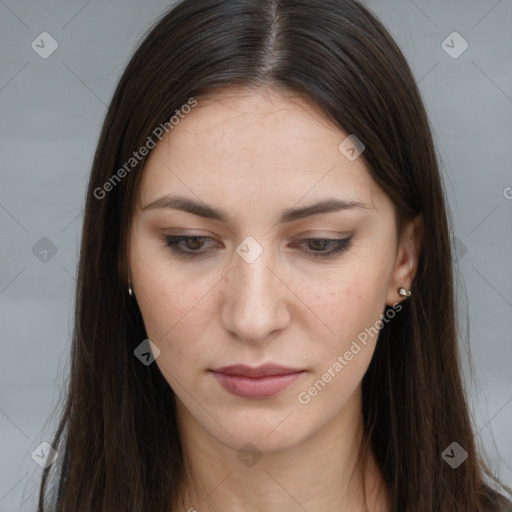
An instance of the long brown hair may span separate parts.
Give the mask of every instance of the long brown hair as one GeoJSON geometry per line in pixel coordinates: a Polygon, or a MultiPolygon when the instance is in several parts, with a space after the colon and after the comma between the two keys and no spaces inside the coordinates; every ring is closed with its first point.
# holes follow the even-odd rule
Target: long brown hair
{"type": "Polygon", "coordinates": [[[167,512],[175,509],[184,472],[180,437],[175,418],[174,393],[155,364],[144,366],[134,355],[134,349],[147,337],[136,301],[127,294],[127,247],[133,207],[146,156],[131,162],[134,153],[188,100],[231,85],[266,86],[293,91],[314,102],[336,126],[365,142],[363,157],[373,179],[393,201],[401,220],[423,215],[423,243],[412,295],[403,305],[403,312],[381,329],[374,356],[363,380],[363,411],[366,443],[360,457],[372,450],[391,494],[394,512],[479,512],[496,510],[499,494],[491,489],[498,483],[478,454],[461,376],[451,242],[451,224],[429,123],[415,80],[399,48],[375,16],[355,0],[184,0],[161,17],[134,53],[114,93],[99,139],[88,186],[77,281],[75,322],[67,396],[52,445],[59,453],[58,461],[44,471],[39,494],[39,512],[45,512],[52,474],[55,512],[167,512]],[[469,454],[467,460],[454,470],[440,455],[454,440],[469,454]]]}

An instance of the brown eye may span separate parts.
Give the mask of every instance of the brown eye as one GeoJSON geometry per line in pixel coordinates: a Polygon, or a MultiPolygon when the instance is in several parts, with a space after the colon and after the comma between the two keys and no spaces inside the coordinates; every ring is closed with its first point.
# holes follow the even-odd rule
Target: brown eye
{"type": "Polygon", "coordinates": [[[213,240],[212,238],[203,236],[195,236],[177,235],[178,236],[168,235],[164,237],[166,245],[175,253],[186,256],[193,256],[205,254],[211,251],[211,248],[206,250],[199,250],[203,247],[204,241],[213,240]]]}
{"type": "Polygon", "coordinates": [[[302,240],[300,244],[292,244],[295,245],[300,245],[305,244],[310,248],[305,251],[314,258],[321,257],[329,257],[342,252],[348,249],[350,245],[351,237],[343,239],[315,238],[302,240]]]}
{"type": "MultiPolygon", "coordinates": [[[[317,238],[303,239],[298,243],[292,243],[291,247],[306,245],[309,247],[304,250],[308,255],[314,258],[327,258],[343,252],[348,249],[350,245],[351,237],[343,239],[317,238]]],[[[211,237],[201,236],[171,235],[164,236],[165,244],[176,254],[191,257],[204,255],[212,251],[212,247],[202,251],[204,243],[210,240],[214,241],[211,237]]]]}

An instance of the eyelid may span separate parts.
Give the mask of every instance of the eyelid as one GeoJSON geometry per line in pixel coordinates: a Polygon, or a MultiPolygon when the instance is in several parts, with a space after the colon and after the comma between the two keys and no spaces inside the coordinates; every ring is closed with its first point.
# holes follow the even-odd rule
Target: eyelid
{"type": "Polygon", "coordinates": [[[313,230],[309,231],[298,233],[294,238],[302,239],[320,239],[318,238],[339,239],[351,237],[351,233],[348,231],[340,231],[318,230],[313,230]]]}

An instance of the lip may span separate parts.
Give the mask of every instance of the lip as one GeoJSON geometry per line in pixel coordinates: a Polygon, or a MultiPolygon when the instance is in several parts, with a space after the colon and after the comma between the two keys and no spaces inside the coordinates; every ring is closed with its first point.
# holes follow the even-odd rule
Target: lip
{"type": "Polygon", "coordinates": [[[276,395],[283,391],[294,383],[304,372],[304,370],[284,367],[276,365],[269,364],[253,368],[245,365],[233,365],[213,370],[211,370],[214,376],[222,387],[229,392],[240,397],[254,399],[262,399],[271,397],[276,395]]]}
{"type": "Polygon", "coordinates": [[[303,371],[302,369],[285,367],[273,364],[267,364],[256,367],[252,367],[242,364],[236,364],[215,369],[214,372],[232,375],[250,377],[258,377],[269,376],[286,375],[303,371]]]}

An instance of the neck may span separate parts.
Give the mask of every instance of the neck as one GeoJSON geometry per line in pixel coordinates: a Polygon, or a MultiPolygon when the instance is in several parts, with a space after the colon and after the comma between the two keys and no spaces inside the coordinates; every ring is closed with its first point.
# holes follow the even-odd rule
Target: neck
{"type": "MultiPolygon", "coordinates": [[[[276,450],[247,456],[211,437],[194,419],[181,403],[177,408],[186,474],[182,487],[180,511],[199,512],[233,512],[243,510],[249,512],[295,512],[299,510],[333,512],[359,512],[364,510],[364,504],[360,462],[358,456],[363,438],[363,431],[360,393],[355,393],[345,408],[325,426],[300,443],[285,450],[276,450]]],[[[365,472],[366,503],[370,512],[387,512],[391,510],[389,492],[385,487],[371,450],[365,472]]]]}

